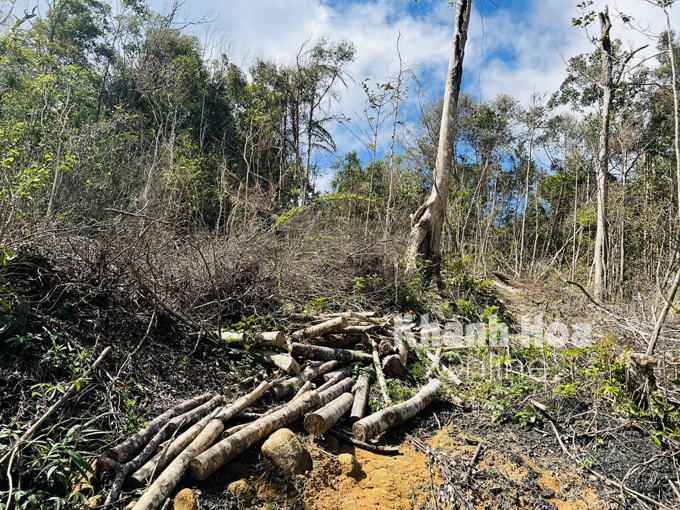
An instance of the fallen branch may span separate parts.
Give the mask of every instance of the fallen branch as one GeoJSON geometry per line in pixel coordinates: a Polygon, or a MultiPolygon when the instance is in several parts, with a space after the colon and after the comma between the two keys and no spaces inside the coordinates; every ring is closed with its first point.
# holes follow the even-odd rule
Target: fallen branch
{"type": "Polygon", "coordinates": [[[376,342],[372,340],[372,356],[377,379],[380,387],[383,398],[386,404],[389,405],[391,404],[391,400],[388,394],[384,374],[382,370],[378,350],[378,346],[376,342]]]}
{"type": "Polygon", "coordinates": [[[331,428],[327,433],[334,436],[339,439],[350,443],[355,446],[370,452],[394,455],[400,453],[399,447],[395,447],[375,445],[358,440],[336,429],[331,428]]]}

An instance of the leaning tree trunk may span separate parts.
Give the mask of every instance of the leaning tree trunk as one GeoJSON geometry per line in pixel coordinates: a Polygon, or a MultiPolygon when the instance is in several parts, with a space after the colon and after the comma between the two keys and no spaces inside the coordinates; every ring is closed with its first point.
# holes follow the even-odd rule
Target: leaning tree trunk
{"type": "Polygon", "coordinates": [[[597,178],[597,223],[594,259],[594,280],[593,293],[595,301],[602,302],[606,297],[606,252],[605,248],[607,212],[607,185],[609,150],[609,136],[610,114],[614,97],[613,68],[613,60],[611,42],[609,33],[612,26],[607,9],[599,14],[601,28],[602,78],[599,85],[603,92],[603,104],[601,126],[599,140],[599,148],[597,178]]]}
{"type": "Polygon", "coordinates": [[[454,36],[445,89],[443,110],[433,186],[430,196],[413,217],[407,257],[407,273],[414,274],[417,270],[418,257],[432,262],[432,268],[435,273],[439,272],[441,259],[440,246],[441,237],[448,201],[458,109],[458,100],[462,78],[464,53],[472,5],[472,0],[457,0],[454,36]]]}
{"type": "Polygon", "coordinates": [[[442,387],[442,383],[438,379],[433,379],[412,398],[404,402],[384,409],[366,417],[353,424],[353,432],[355,437],[360,441],[366,441],[407,420],[415,416],[435,400],[438,390],[442,387]]]}

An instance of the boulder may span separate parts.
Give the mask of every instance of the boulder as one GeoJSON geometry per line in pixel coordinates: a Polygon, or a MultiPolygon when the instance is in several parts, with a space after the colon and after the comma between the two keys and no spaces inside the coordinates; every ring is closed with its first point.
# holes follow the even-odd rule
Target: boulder
{"type": "Polygon", "coordinates": [[[189,488],[185,488],[180,491],[176,496],[174,500],[173,505],[174,510],[197,510],[197,504],[196,497],[193,491],[189,488]]]}
{"type": "Polygon", "coordinates": [[[361,473],[361,467],[357,459],[352,455],[347,453],[343,453],[338,456],[338,460],[340,463],[340,467],[341,473],[349,477],[358,477],[361,473]]]}
{"type": "Polygon", "coordinates": [[[247,483],[246,479],[240,479],[229,484],[228,488],[241,502],[245,506],[250,506],[255,496],[255,489],[247,483]]]}
{"type": "Polygon", "coordinates": [[[272,434],[265,442],[262,447],[262,453],[279,471],[288,476],[302,474],[312,469],[312,460],[308,451],[291,430],[282,428],[272,434]]]}

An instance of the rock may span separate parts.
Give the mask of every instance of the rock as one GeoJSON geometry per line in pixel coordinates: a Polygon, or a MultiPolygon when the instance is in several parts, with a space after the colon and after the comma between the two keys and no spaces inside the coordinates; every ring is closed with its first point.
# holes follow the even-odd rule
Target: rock
{"type": "Polygon", "coordinates": [[[84,505],[84,508],[87,508],[99,506],[103,505],[105,501],[105,497],[104,496],[100,494],[101,495],[96,495],[89,498],[84,505]]]}
{"type": "Polygon", "coordinates": [[[255,496],[255,492],[254,488],[249,485],[245,479],[240,479],[229,484],[228,489],[242,502],[244,506],[250,506],[255,496]]]}
{"type": "Polygon", "coordinates": [[[290,429],[283,428],[273,433],[264,443],[261,450],[263,455],[278,469],[285,475],[295,475],[304,473],[312,469],[312,460],[310,454],[294,433],[290,429]]]}
{"type": "Polygon", "coordinates": [[[125,510],[130,510],[138,503],[136,502],[138,501],[134,500],[127,505],[122,509],[125,510]]]}
{"type": "Polygon", "coordinates": [[[195,495],[191,489],[185,488],[180,491],[176,496],[174,500],[173,506],[174,510],[197,510],[197,503],[195,495]]]}
{"type": "Polygon", "coordinates": [[[340,463],[340,467],[342,474],[346,475],[346,476],[355,478],[361,474],[361,467],[357,459],[353,455],[346,453],[338,455],[338,459],[340,463]]]}

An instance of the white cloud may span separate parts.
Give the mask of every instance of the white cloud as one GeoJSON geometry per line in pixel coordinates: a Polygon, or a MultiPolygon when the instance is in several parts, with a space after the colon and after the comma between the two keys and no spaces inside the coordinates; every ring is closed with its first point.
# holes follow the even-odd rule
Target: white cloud
{"type": "MultiPolygon", "coordinates": [[[[323,36],[336,41],[344,38],[356,44],[358,58],[346,68],[355,81],[350,83],[338,110],[351,116],[364,108],[364,95],[359,84],[363,78],[370,78],[372,83],[383,81],[397,66],[396,39],[401,32],[400,46],[404,63],[417,65],[416,70],[426,77],[425,85],[431,99],[442,92],[450,50],[454,13],[444,0],[421,0],[415,5],[412,0],[356,0],[352,1],[302,0],[267,0],[233,1],[198,0],[187,5],[195,18],[211,9],[218,17],[216,25],[236,39],[239,47],[235,54],[272,58],[282,63],[292,62],[305,39],[313,41],[323,36]]],[[[510,93],[525,102],[533,91],[552,93],[566,77],[565,64],[558,53],[558,48],[564,51],[567,58],[590,49],[591,44],[581,29],[572,27],[571,19],[578,15],[574,0],[527,0],[523,3],[514,2],[513,7],[484,8],[482,17],[476,0],[465,59],[465,87],[476,96],[488,99],[501,92],[510,93]]],[[[619,11],[633,16],[640,25],[657,34],[666,27],[662,11],[641,0],[609,0],[612,17],[619,11]]],[[[651,44],[644,53],[652,56],[656,43],[637,32],[625,29],[616,21],[611,35],[633,45],[651,44]]],[[[337,141],[339,153],[361,148],[353,136],[341,126],[333,126],[332,131],[337,141]]],[[[671,10],[671,22],[677,27],[680,23],[680,7],[671,10]]],[[[607,1],[597,0],[591,9],[602,10],[607,1]]],[[[388,150],[386,134],[379,155],[388,150]]],[[[590,27],[597,32],[597,22],[590,27]]]]}

